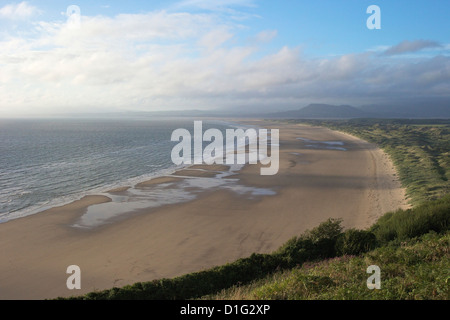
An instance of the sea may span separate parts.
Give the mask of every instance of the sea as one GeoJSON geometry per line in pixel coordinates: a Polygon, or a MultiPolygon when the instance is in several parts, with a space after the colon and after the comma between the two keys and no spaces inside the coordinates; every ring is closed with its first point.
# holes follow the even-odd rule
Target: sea
{"type": "MultiPolygon", "coordinates": [[[[99,194],[118,187],[129,186],[160,176],[170,174],[183,167],[174,165],[171,159],[172,148],[179,142],[171,142],[172,131],[179,128],[187,129],[193,134],[194,120],[166,118],[150,119],[75,119],[0,119],[0,223],[41,212],[47,209],[69,203],[88,195],[99,194]]],[[[225,129],[243,127],[235,123],[211,120],[203,121],[203,131],[214,127],[225,133],[225,129]]]]}

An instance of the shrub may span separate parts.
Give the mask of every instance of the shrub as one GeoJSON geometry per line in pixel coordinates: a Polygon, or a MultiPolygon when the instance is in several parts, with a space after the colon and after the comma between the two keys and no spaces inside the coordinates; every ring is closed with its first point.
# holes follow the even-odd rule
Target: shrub
{"type": "Polygon", "coordinates": [[[295,266],[301,264],[306,261],[310,260],[333,257],[336,253],[335,248],[335,243],[342,231],[342,219],[335,219],[329,218],[329,219],[319,225],[319,226],[307,231],[301,236],[292,238],[276,251],[275,254],[281,255],[287,263],[288,266],[295,266]]]}
{"type": "Polygon", "coordinates": [[[342,225],[342,219],[336,219],[330,218],[322,223],[317,227],[311,230],[306,231],[302,238],[303,239],[311,241],[313,245],[310,251],[311,257],[315,259],[322,258],[327,258],[332,257],[336,255],[335,245],[338,238],[341,234],[343,229],[342,225]]]}
{"type": "Polygon", "coordinates": [[[383,216],[371,227],[370,231],[374,233],[379,242],[384,243],[395,240],[401,241],[420,236],[430,231],[434,231],[440,233],[449,230],[450,224],[450,195],[434,201],[430,201],[412,209],[404,210],[400,210],[388,213],[383,216]]]}
{"type": "Polygon", "coordinates": [[[342,219],[329,218],[329,219],[322,223],[317,227],[311,230],[307,230],[302,237],[302,238],[311,240],[313,243],[317,243],[323,240],[329,240],[333,241],[337,239],[337,237],[341,234],[343,229],[342,225],[342,219]]]}
{"type": "Polygon", "coordinates": [[[312,241],[305,239],[294,237],[289,240],[274,253],[274,255],[282,257],[288,267],[299,265],[308,260],[312,258],[312,249],[314,246],[312,241]]]}
{"type": "Polygon", "coordinates": [[[375,234],[369,231],[350,229],[340,235],[336,242],[336,252],[338,256],[345,255],[358,255],[369,251],[373,249],[377,246],[377,242],[375,234]]]}

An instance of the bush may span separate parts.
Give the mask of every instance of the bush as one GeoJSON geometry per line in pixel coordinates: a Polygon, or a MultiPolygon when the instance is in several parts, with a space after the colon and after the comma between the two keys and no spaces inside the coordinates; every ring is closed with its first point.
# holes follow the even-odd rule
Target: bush
{"type": "Polygon", "coordinates": [[[336,252],[338,256],[345,255],[358,255],[369,251],[374,249],[377,245],[376,236],[372,232],[361,230],[350,229],[340,235],[336,242],[336,252]]]}
{"type": "Polygon", "coordinates": [[[314,243],[317,243],[323,240],[329,240],[333,241],[337,239],[338,236],[342,233],[343,227],[341,226],[342,222],[342,219],[336,219],[330,218],[322,223],[317,227],[311,230],[307,230],[302,237],[302,238],[310,240],[314,243]]]}
{"type": "Polygon", "coordinates": [[[282,256],[287,263],[287,265],[291,267],[302,264],[305,261],[332,257],[336,255],[335,246],[336,241],[344,228],[341,227],[342,219],[334,219],[330,218],[311,230],[307,230],[302,236],[293,238],[286,242],[283,246],[278,249],[275,253],[282,256]]]}
{"type": "Polygon", "coordinates": [[[378,241],[382,243],[386,243],[394,240],[401,241],[417,237],[432,231],[440,233],[449,230],[450,224],[450,195],[434,201],[430,201],[412,209],[404,210],[400,210],[388,213],[383,216],[371,227],[370,231],[374,233],[378,241]]]}
{"type": "Polygon", "coordinates": [[[312,241],[296,237],[289,240],[273,254],[279,256],[283,258],[286,264],[286,266],[291,267],[295,266],[300,265],[304,262],[312,258],[312,250],[314,246],[312,241]]]}
{"type": "Polygon", "coordinates": [[[313,245],[310,251],[312,259],[321,259],[333,257],[336,255],[335,245],[338,238],[341,234],[343,229],[342,225],[342,219],[337,219],[329,218],[328,220],[322,223],[317,227],[311,230],[306,231],[302,237],[303,239],[311,241],[313,245]]]}

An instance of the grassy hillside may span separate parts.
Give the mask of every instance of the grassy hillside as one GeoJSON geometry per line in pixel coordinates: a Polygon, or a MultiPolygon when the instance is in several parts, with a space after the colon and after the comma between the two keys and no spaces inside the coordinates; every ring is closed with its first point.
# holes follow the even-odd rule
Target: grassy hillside
{"type": "Polygon", "coordinates": [[[444,234],[429,233],[420,237],[381,247],[359,256],[346,255],[317,262],[305,263],[302,267],[276,273],[246,286],[236,286],[222,291],[217,294],[204,297],[202,299],[237,300],[342,300],[379,300],[434,299],[447,300],[450,296],[450,231],[444,234]],[[368,290],[366,282],[370,275],[365,272],[369,265],[378,265],[381,269],[381,290],[368,290]]]}

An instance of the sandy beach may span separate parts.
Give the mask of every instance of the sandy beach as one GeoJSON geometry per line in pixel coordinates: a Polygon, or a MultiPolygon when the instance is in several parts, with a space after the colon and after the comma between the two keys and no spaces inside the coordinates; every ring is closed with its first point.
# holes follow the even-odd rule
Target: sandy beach
{"type": "MultiPolygon", "coordinates": [[[[345,228],[366,228],[387,211],[408,207],[405,193],[398,180],[392,163],[387,155],[373,145],[349,135],[323,128],[254,120],[245,123],[280,130],[280,166],[278,174],[271,176],[260,176],[260,165],[247,165],[242,170],[226,179],[238,179],[237,185],[273,191],[271,195],[254,195],[217,187],[201,190],[195,199],[179,203],[141,209],[106,224],[91,228],[75,228],[74,224],[92,205],[111,202],[111,198],[105,195],[89,196],[73,203],[37,214],[0,224],[0,299],[43,299],[82,294],[93,291],[161,278],[173,277],[227,263],[256,252],[270,253],[290,238],[316,226],[330,217],[343,219],[345,228]],[[66,285],[68,265],[78,265],[81,270],[81,290],[68,290],[66,285]]],[[[165,183],[167,192],[171,193],[171,185],[193,177],[200,179],[213,179],[217,173],[227,170],[227,166],[194,166],[172,175],[151,180],[134,186],[144,192],[165,183]]],[[[128,185],[110,192],[118,195],[128,192],[128,185]]]]}

